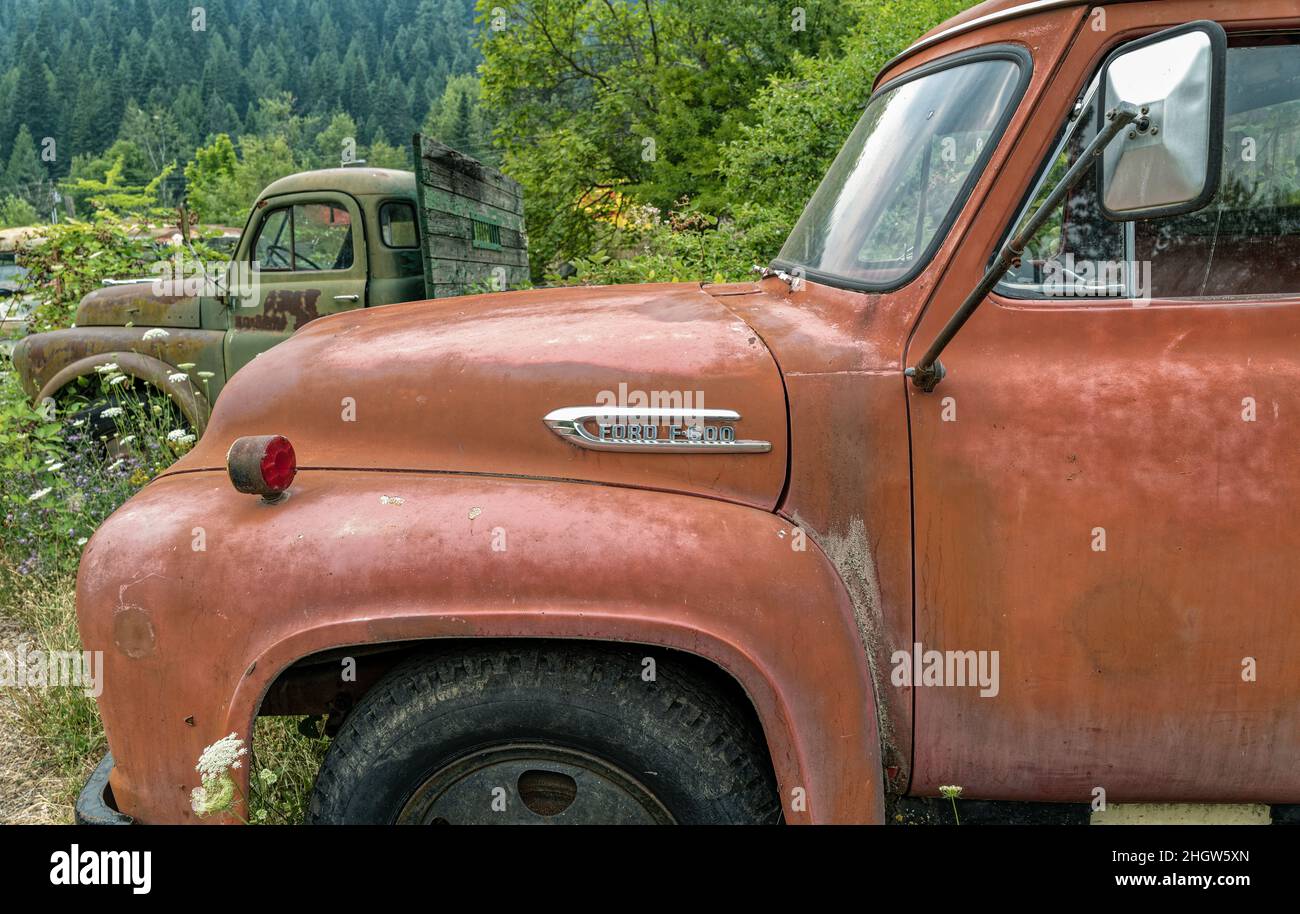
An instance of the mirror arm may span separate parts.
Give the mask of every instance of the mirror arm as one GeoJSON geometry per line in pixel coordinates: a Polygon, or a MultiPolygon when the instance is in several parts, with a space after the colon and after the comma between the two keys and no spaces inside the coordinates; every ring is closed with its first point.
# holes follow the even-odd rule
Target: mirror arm
{"type": "Polygon", "coordinates": [[[1026,246],[1058,206],[1092,166],[1112,139],[1139,117],[1139,109],[1127,102],[1122,102],[1106,113],[1106,123],[1023,227],[1004,244],[980,281],[948,320],[918,364],[905,370],[905,375],[924,392],[931,392],[947,372],[938,357],[1012,265],[1018,265],[1026,246]]]}

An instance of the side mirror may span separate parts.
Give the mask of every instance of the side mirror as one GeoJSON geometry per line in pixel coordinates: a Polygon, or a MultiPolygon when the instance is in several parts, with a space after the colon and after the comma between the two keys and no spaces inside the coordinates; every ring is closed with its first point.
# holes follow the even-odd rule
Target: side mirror
{"type": "Polygon", "coordinates": [[[1172,28],[1126,45],[1109,55],[1102,68],[1102,89],[1098,94],[1099,116],[1125,102],[1134,105],[1140,116],[1105,148],[1099,172],[1100,209],[1107,220],[1125,221],[1190,212],[1206,206],[1218,190],[1222,165],[1226,55],[1226,35],[1219,23],[1203,20],[1172,28]]]}

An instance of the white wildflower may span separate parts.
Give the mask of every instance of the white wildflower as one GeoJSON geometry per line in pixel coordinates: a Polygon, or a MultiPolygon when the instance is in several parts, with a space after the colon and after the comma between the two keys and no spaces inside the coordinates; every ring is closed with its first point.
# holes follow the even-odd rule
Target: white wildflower
{"type": "Polygon", "coordinates": [[[201,754],[195,769],[200,775],[202,780],[206,781],[217,778],[226,773],[227,769],[239,767],[240,759],[249,753],[236,733],[232,733],[206,747],[201,754]]]}
{"type": "Polygon", "coordinates": [[[172,383],[179,383],[188,380],[189,377],[187,373],[183,372],[176,372],[168,374],[168,381],[172,383]]]}
{"type": "Polygon", "coordinates": [[[120,407],[107,407],[101,411],[100,415],[104,418],[115,418],[124,414],[124,409],[120,407]]]}
{"type": "Polygon", "coordinates": [[[118,375],[109,379],[108,384],[111,386],[116,386],[126,382],[130,379],[125,375],[118,375]]]}
{"type": "Polygon", "coordinates": [[[29,497],[29,501],[32,502],[37,501],[49,494],[53,491],[52,487],[45,487],[33,493],[29,497]]]}
{"type": "Polygon", "coordinates": [[[191,370],[196,367],[196,364],[187,362],[188,363],[180,363],[176,366],[183,370],[187,371],[191,370]]]}
{"type": "Polygon", "coordinates": [[[109,374],[117,371],[119,366],[115,363],[105,363],[107,364],[96,366],[95,370],[97,373],[104,374],[109,374]]]}
{"type": "Polygon", "coordinates": [[[162,328],[151,328],[144,333],[142,339],[146,341],[156,339],[161,339],[169,337],[170,333],[166,330],[162,328]]]}
{"type": "Polygon", "coordinates": [[[204,816],[225,810],[229,807],[234,798],[235,787],[233,779],[227,773],[206,783],[204,787],[193,788],[191,795],[191,807],[197,815],[204,816]]]}
{"type": "Polygon", "coordinates": [[[111,472],[116,470],[121,467],[125,463],[124,458],[119,458],[107,467],[105,471],[111,472]]]}
{"type": "Polygon", "coordinates": [[[57,462],[47,466],[47,470],[51,472],[56,472],[63,468],[64,464],[61,462],[57,462]]]}
{"type": "Polygon", "coordinates": [[[78,546],[84,546],[88,542],[88,538],[84,537],[79,537],[76,542],[78,546]]]}
{"type": "Polygon", "coordinates": [[[167,441],[178,441],[187,436],[188,432],[184,429],[173,429],[167,433],[167,441]]]}
{"type": "Polygon", "coordinates": [[[131,434],[119,439],[119,444],[124,445],[133,443],[136,439],[137,435],[131,434]]]}
{"type": "Polygon", "coordinates": [[[200,379],[209,379],[215,376],[213,372],[209,371],[200,371],[196,373],[200,379]]]}

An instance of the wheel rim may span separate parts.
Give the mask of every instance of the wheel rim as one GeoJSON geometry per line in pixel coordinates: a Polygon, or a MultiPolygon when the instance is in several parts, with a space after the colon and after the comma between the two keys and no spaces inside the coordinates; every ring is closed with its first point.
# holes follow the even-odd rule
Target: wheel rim
{"type": "Polygon", "coordinates": [[[568,747],[545,744],[512,743],[481,749],[457,759],[434,772],[415,791],[397,817],[398,824],[671,824],[674,818],[650,790],[629,773],[606,760],[568,747]]]}

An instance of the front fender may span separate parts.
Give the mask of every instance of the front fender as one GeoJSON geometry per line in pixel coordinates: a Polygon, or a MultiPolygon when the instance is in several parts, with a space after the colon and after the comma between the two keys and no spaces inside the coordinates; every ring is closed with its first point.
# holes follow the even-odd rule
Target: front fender
{"type": "Polygon", "coordinates": [[[102,526],[85,550],[78,582],[78,613],[85,648],[104,651],[105,689],[99,701],[116,764],[112,789],[123,811],[145,822],[187,822],[195,762],[204,746],[233,731],[247,738],[263,696],[280,673],[306,655],[331,648],[418,639],[515,637],[612,640],[662,646],[702,656],[729,672],[747,692],[763,725],[789,822],[879,822],[883,814],[879,745],[870,682],[847,593],[826,558],[812,543],[797,551],[789,524],[767,512],[716,500],[611,486],[543,480],[422,473],[303,471],[284,502],[273,505],[234,492],[224,474],[204,471],[167,475],[145,488],[102,526]]]}
{"type": "Polygon", "coordinates": [[[114,362],[123,373],[139,378],[167,394],[177,405],[193,427],[201,433],[206,425],[210,410],[210,399],[190,380],[175,382],[169,380],[177,365],[193,363],[197,369],[213,372],[212,397],[219,391],[224,333],[217,331],[170,329],[165,337],[149,340],[142,339],[146,329],[128,328],[92,327],[66,329],[31,335],[21,340],[15,347],[12,358],[23,387],[36,402],[55,396],[76,378],[93,376],[97,366],[114,362]]]}

